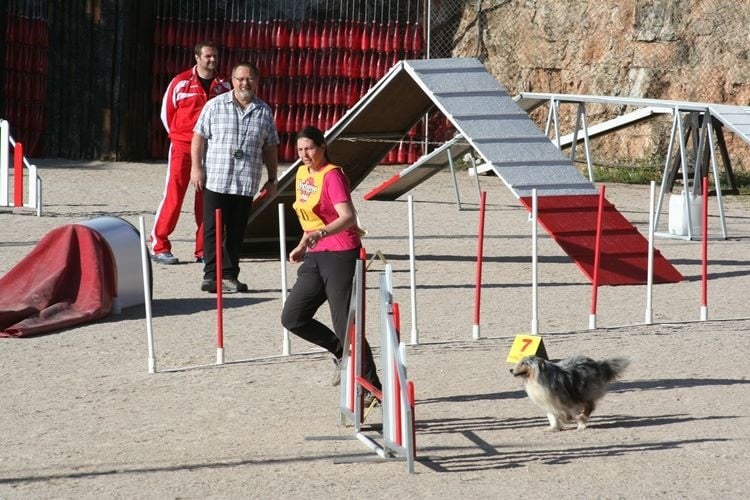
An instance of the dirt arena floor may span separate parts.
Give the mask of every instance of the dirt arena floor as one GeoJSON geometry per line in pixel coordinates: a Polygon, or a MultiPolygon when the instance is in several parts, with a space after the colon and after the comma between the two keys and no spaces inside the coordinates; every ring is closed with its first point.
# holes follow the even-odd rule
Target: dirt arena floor
{"type": "MultiPolygon", "coordinates": [[[[441,172],[413,191],[416,238],[416,324],[411,320],[407,201],[365,202],[361,196],[399,170],[380,166],[355,190],[355,202],[369,234],[364,243],[369,253],[381,252],[393,267],[395,299],[400,303],[405,341],[416,328],[420,344],[405,346],[409,376],[416,386],[416,473],[408,475],[405,461],[377,461],[347,426],[337,426],[338,390],[330,386],[331,358],[292,338],[292,356],[282,356],[280,264],[278,258],[244,259],[240,278],[251,286],[251,294],[225,296],[225,365],[215,366],[215,297],[199,291],[203,267],[192,262],[192,216],[185,209],[173,240],[175,254],[185,263],[154,266],[153,319],[157,374],[148,374],[145,310],[139,305],[97,322],[29,339],[0,339],[0,498],[516,498],[524,496],[566,498],[746,498],[750,460],[750,385],[746,361],[750,353],[750,199],[746,196],[723,197],[728,239],[722,240],[716,200],[710,202],[708,321],[700,321],[701,243],[657,237],[656,246],[687,278],[681,283],[653,287],[653,324],[645,325],[646,286],[602,287],[599,292],[596,330],[588,330],[591,284],[558,246],[540,230],[539,253],[539,330],[551,358],[582,354],[597,358],[628,355],[633,363],[600,404],[586,431],[549,432],[545,416],[526,396],[505,360],[515,335],[531,331],[531,225],[526,212],[496,177],[480,178],[487,197],[480,340],[472,340],[479,196],[473,177],[458,173],[459,211],[450,173],[441,172]],[[339,436],[341,440],[313,440],[322,436],[339,436]]],[[[163,187],[165,164],[44,162],[39,163],[44,185],[44,216],[38,218],[29,210],[0,209],[0,276],[15,266],[51,228],[104,216],[119,216],[136,226],[143,215],[149,231],[163,187]]],[[[607,185],[607,198],[646,235],[648,218],[648,186],[607,185]]],[[[376,258],[368,270],[368,335],[379,357],[376,281],[385,265],[376,258]]],[[[367,432],[374,436],[382,417],[378,409],[367,418],[367,432]]],[[[294,283],[296,266],[287,263],[288,285],[294,283]]],[[[666,230],[666,209],[659,229],[666,230]]],[[[329,321],[324,307],[319,318],[329,321]]]]}

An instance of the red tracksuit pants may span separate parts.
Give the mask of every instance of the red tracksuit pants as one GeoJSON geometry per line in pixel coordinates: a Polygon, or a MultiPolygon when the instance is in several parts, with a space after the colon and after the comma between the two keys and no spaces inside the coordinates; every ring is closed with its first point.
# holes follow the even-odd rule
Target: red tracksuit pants
{"type": "MultiPolygon", "coordinates": [[[[163,198],[157,210],[151,237],[152,252],[156,254],[171,251],[172,246],[169,237],[176,227],[187,189],[190,183],[191,162],[190,143],[174,142],[170,145],[167,173],[163,198]]],[[[195,192],[194,205],[194,215],[197,228],[195,238],[195,257],[203,257],[203,201],[201,192],[195,192]]]]}

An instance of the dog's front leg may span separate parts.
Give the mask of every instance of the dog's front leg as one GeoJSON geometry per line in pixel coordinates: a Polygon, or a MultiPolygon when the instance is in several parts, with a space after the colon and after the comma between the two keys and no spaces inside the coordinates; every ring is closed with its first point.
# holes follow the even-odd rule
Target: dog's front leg
{"type": "Polygon", "coordinates": [[[554,413],[548,413],[547,416],[550,425],[549,429],[553,431],[558,431],[562,430],[562,422],[559,421],[557,417],[554,413]]]}

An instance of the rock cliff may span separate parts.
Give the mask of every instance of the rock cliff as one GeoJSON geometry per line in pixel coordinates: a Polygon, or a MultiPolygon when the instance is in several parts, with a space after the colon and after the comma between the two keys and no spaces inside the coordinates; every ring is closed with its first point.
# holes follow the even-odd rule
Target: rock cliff
{"type": "MultiPolygon", "coordinates": [[[[750,38],[747,28],[750,24],[750,3],[746,0],[723,1],[701,0],[629,0],[607,1],[535,0],[481,0],[467,2],[452,33],[445,30],[434,35],[436,48],[443,37],[450,37],[450,54],[431,54],[434,58],[447,55],[479,57],[494,76],[513,94],[523,91],[607,95],[740,105],[750,105],[750,38]]],[[[594,158],[601,164],[650,164],[656,166],[665,159],[672,118],[664,116],[594,141],[594,158]]],[[[725,133],[734,170],[750,168],[750,147],[731,133],[725,133]]],[[[587,110],[590,125],[627,111],[607,106],[588,105],[587,110]]],[[[561,108],[567,126],[572,127],[573,106],[561,108]]],[[[432,5],[437,13],[450,7],[450,1],[436,1],[432,5]]],[[[538,110],[534,118],[543,126],[546,113],[538,110]]]]}

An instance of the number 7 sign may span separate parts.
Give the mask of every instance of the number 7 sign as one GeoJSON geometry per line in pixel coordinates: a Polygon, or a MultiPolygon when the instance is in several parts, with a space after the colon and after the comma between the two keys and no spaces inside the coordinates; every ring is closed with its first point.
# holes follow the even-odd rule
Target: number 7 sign
{"type": "Polygon", "coordinates": [[[521,334],[516,336],[507,357],[506,362],[515,364],[524,357],[534,355],[547,359],[548,357],[541,337],[521,334]]]}

